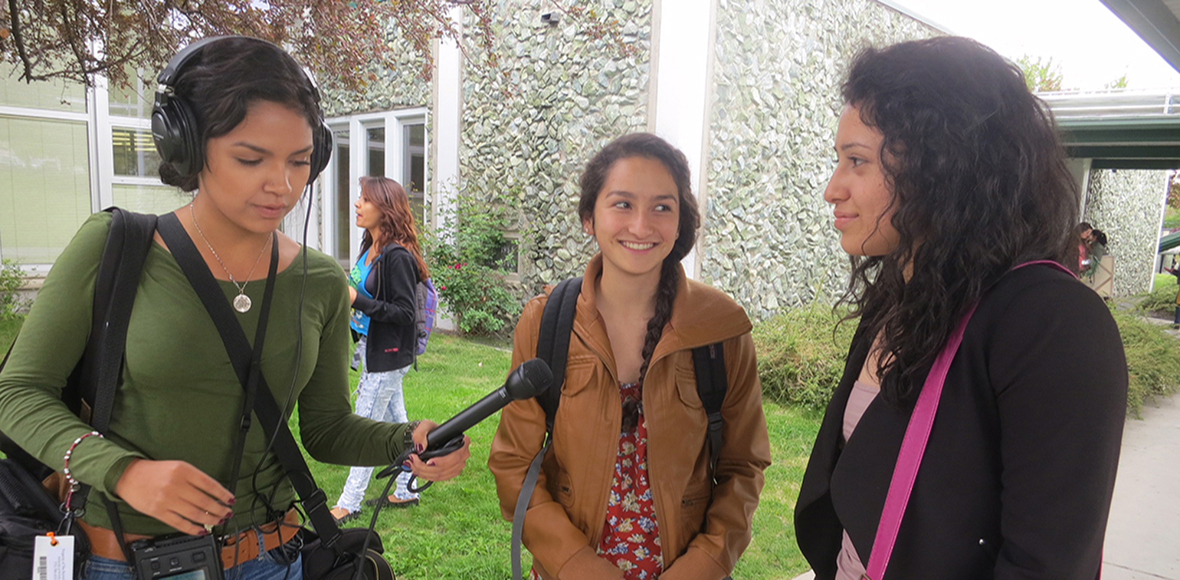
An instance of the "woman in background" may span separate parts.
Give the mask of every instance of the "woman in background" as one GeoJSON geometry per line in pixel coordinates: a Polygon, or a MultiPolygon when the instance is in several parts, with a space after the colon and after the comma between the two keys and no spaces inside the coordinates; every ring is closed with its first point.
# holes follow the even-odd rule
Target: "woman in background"
{"type": "Polygon", "coordinates": [[[1091,264],[1090,255],[1090,246],[1092,242],[1092,237],[1093,227],[1087,222],[1081,222],[1074,228],[1078,238],[1077,255],[1078,266],[1077,273],[1086,272],[1089,268],[1091,264]]]}
{"type": "MultiPolygon", "coordinates": [[[[428,279],[429,273],[419,242],[420,235],[404,188],[396,181],[383,177],[363,177],[361,181],[361,194],[355,205],[357,226],[365,229],[360,255],[350,274],[349,293],[353,310],[351,328],[359,337],[356,351],[363,365],[356,402],[356,415],[384,422],[403,423],[407,421],[403,390],[403,380],[413,363],[418,338],[416,322],[417,306],[415,289],[418,283],[428,279]]],[[[359,516],[362,499],[369,484],[373,467],[352,467],[341,495],[332,511],[337,520],[346,521],[359,516]]],[[[419,503],[418,494],[407,490],[410,474],[403,471],[398,474],[394,495],[368,500],[369,505],[383,504],[395,507],[410,507],[419,503]]]]}
{"type": "Polygon", "coordinates": [[[1087,252],[1087,258],[1089,262],[1088,268],[1083,275],[1088,279],[1092,281],[1100,268],[1103,257],[1108,254],[1108,239],[1105,233],[1098,229],[1092,229],[1089,237],[1090,243],[1087,252]]]}
{"type": "Polygon", "coordinates": [[[985,46],[968,39],[943,37],[866,50],[856,56],[843,89],[844,107],[835,141],[838,162],[823,197],[832,205],[842,248],[853,258],[846,301],[859,321],[842,379],[829,404],[802,483],[795,514],[797,542],[820,580],[862,578],[873,553],[891,480],[911,414],[933,362],[965,315],[978,303],[948,372],[933,426],[883,579],[936,578],[942,580],[992,579],[1095,580],[1101,566],[1103,539],[1115,478],[1126,402],[1127,370],[1118,330],[1104,302],[1060,265],[1075,266],[1077,209],[1072,180],[1048,109],[1027,90],[1020,70],[985,46]]]}

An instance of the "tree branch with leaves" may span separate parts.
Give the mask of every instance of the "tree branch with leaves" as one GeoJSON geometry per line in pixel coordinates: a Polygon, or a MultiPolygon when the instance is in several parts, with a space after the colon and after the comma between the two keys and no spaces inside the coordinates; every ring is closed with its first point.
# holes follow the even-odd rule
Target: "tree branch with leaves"
{"type": "Polygon", "coordinates": [[[1034,92],[1062,91],[1063,74],[1059,63],[1055,65],[1052,57],[1046,59],[1024,55],[1015,62],[1023,73],[1029,90],[1034,92]]]}
{"type": "Polygon", "coordinates": [[[356,73],[374,62],[393,62],[392,35],[407,40],[422,62],[417,75],[428,81],[433,69],[432,44],[435,39],[459,40],[461,33],[452,21],[451,10],[458,5],[473,15],[476,45],[489,54],[494,43],[484,0],[143,0],[8,0],[0,14],[0,61],[14,63],[23,81],[62,79],[92,85],[96,75],[105,75],[114,86],[129,87],[128,70],[158,71],[179,48],[196,39],[217,35],[239,34],[263,38],[285,47],[318,75],[332,76],[353,91],[363,88],[370,79],[356,73]]]}

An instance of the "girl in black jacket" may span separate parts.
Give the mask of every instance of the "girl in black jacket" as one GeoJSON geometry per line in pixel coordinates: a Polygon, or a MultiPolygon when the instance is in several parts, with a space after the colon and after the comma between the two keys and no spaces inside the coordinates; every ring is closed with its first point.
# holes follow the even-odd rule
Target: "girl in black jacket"
{"type": "MultiPolygon", "coordinates": [[[[356,414],[385,422],[405,422],[407,418],[401,383],[413,362],[417,339],[415,290],[417,283],[428,279],[428,271],[419,243],[419,235],[406,193],[400,183],[384,177],[364,177],[361,181],[361,194],[356,204],[356,225],[365,229],[360,255],[350,274],[350,294],[354,311],[351,327],[360,337],[357,349],[363,364],[356,404],[356,414]]],[[[360,505],[370,480],[373,467],[353,467],[333,513],[341,521],[352,519],[360,513],[360,505]]],[[[369,505],[383,503],[397,507],[406,507],[418,504],[418,495],[405,489],[410,475],[404,472],[399,475],[394,495],[370,500],[369,505]]]]}
{"type": "Polygon", "coordinates": [[[972,305],[978,303],[948,372],[927,445],[884,575],[872,580],[926,578],[943,580],[992,579],[1093,580],[1099,574],[1104,533],[1114,483],[1126,403],[1127,373],[1119,333],[1103,301],[1070,274],[1047,265],[1015,266],[1039,259],[1075,265],[1077,206],[1074,184],[1047,108],[1027,90],[1020,70],[988,48],[965,38],[942,37],[865,50],[855,59],[843,89],[845,105],[834,144],[839,160],[823,197],[832,205],[842,248],[853,257],[847,300],[859,322],[842,380],[829,405],[802,484],[794,518],[799,546],[821,580],[861,578],[877,545],[876,536],[903,436],[934,359],[972,305]]]}

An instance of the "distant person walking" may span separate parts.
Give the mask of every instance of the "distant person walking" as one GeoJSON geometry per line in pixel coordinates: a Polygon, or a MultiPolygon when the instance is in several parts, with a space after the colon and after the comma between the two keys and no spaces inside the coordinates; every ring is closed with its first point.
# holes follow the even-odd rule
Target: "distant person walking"
{"type": "Polygon", "coordinates": [[[1100,269],[1102,260],[1108,253],[1108,239],[1106,235],[1102,230],[1096,229],[1092,229],[1089,237],[1088,252],[1089,266],[1083,275],[1093,282],[1100,269]]]}
{"type": "MultiPolygon", "coordinates": [[[[351,328],[360,338],[356,349],[363,365],[356,402],[356,415],[383,422],[403,423],[407,421],[402,382],[412,365],[417,341],[415,285],[430,276],[422,255],[417,228],[405,190],[399,183],[385,177],[363,177],[361,181],[361,194],[356,204],[356,225],[365,229],[360,255],[350,274],[349,291],[353,309],[351,328]]],[[[371,466],[352,467],[344,488],[332,512],[339,521],[347,521],[357,516],[373,470],[371,466]]],[[[410,474],[401,471],[394,495],[374,499],[367,503],[406,507],[418,504],[418,495],[406,489],[410,474]]]]}
{"type": "Polygon", "coordinates": [[[1090,263],[1089,252],[1090,248],[1091,234],[1094,228],[1087,222],[1081,222],[1076,226],[1075,231],[1078,237],[1078,266],[1076,271],[1080,274],[1088,270],[1090,263]]]}

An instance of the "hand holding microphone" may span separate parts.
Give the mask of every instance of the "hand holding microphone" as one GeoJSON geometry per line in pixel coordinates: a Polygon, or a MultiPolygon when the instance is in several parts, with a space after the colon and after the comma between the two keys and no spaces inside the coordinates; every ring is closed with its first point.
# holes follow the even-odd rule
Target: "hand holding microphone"
{"type": "Polygon", "coordinates": [[[520,400],[534,397],[547,389],[553,379],[552,372],[544,361],[537,357],[523,363],[509,375],[504,385],[453,417],[428,434],[426,450],[422,455],[425,459],[431,452],[440,450],[467,430],[501,409],[513,400],[520,400]]]}
{"type": "MultiPolygon", "coordinates": [[[[552,372],[543,360],[535,358],[522,364],[510,374],[504,385],[436,428],[431,429],[431,424],[424,422],[419,425],[419,431],[428,430],[425,439],[425,449],[417,454],[418,458],[410,457],[411,468],[425,479],[442,480],[448,477],[432,478],[428,474],[431,459],[441,457],[465,448],[468,441],[464,432],[498,411],[512,401],[534,397],[549,388],[553,379],[552,372]]],[[[387,477],[404,468],[399,462],[382,471],[377,477],[387,477]]],[[[415,432],[415,443],[420,443],[420,433],[415,432]]],[[[417,489],[423,490],[426,486],[417,489]]]]}

